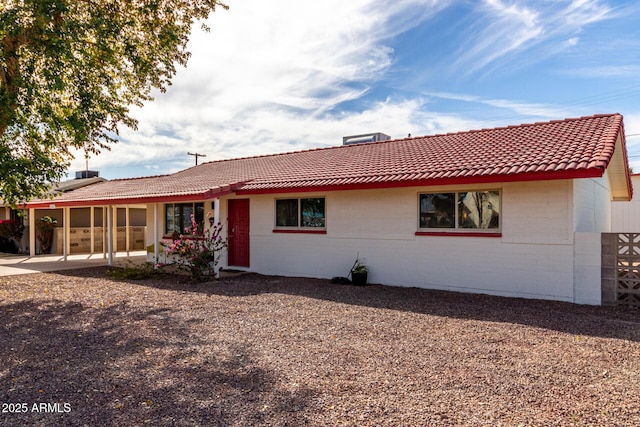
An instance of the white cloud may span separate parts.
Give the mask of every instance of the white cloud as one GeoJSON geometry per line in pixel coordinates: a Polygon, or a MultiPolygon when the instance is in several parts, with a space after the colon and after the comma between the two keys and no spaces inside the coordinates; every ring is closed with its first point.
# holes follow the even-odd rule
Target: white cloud
{"type": "MultiPolygon", "coordinates": [[[[185,152],[192,150],[209,153],[207,159],[276,152],[340,142],[341,133],[353,133],[356,127],[364,127],[364,117],[368,117],[369,127],[358,132],[382,127],[392,114],[410,118],[420,103],[386,101],[385,106],[372,106],[359,115],[346,114],[337,120],[334,110],[338,104],[360,98],[380,79],[393,63],[393,51],[385,41],[417,25],[447,5],[448,1],[426,0],[377,1],[367,0],[327,0],[322,2],[229,0],[230,9],[217,11],[208,23],[212,32],[194,31],[189,46],[192,56],[186,69],[180,69],[167,93],[156,95],[156,100],[132,112],[140,121],[139,130],[121,129],[123,142],[91,161],[96,169],[115,164],[156,165],[163,162],[184,166],[180,161],[191,162],[185,152]]],[[[85,167],[80,155],[73,168],[85,167]]]]}
{"type": "Polygon", "coordinates": [[[580,40],[579,37],[571,37],[564,42],[564,48],[567,48],[575,46],[579,43],[580,40]]]}
{"type": "MultiPolygon", "coordinates": [[[[502,125],[511,120],[522,121],[575,116],[576,108],[566,111],[571,104],[564,101],[531,102],[514,89],[514,99],[473,95],[475,89],[443,84],[440,93],[429,93],[420,80],[435,69],[438,75],[458,72],[478,75],[504,67],[536,61],[565,49],[577,49],[588,34],[581,33],[585,25],[612,17],[614,13],[599,0],[585,0],[550,2],[498,0],[460,4],[449,0],[327,0],[323,2],[301,2],[297,0],[228,0],[229,10],[216,12],[209,21],[210,33],[195,31],[190,42],[192,57],[186,69],[180,69],[167,93],[156,95],[156,100],[132,112],[140,121],[138,130],[121,129],[122,142],[90,161],[90,169],[111,170],[106,176],[130,176],[172,172],[193,165],[193,159],[186,152],[193,151],[207,154],[206,160],[265,154],[340,144],[343,135],[380,131],[397,138],[502,125]],[[434,52],[426,48],[420,63],[429,65],[401,74],[401,95],[387,95],[394,90],[380,89],[396,60],[392,46],[396,36],[426,22],[450,5],[466,10],[454,31],[466,43],[434,47],[434,52]],[[475,22],[466,26],[469,15],[475,22]],[[445,60],[436,64],[432,57],[445,60]]],[[[637,67],[628,64],[616,70],[621,74],[637,73],[637,67]]],[[[81,152],[71,170],[85,168],[81,152]]],[[[612,73],[611,69],[593,68],[591,74],[612,73]]],[[[428,38],[416,38],[407,43],[429,43],[428,38]]],[[[422,55],[418,46],[409,53],[422,55]]]]}
{"type": "Polygon", "coordinates": [[[458,58],[454,63],[452,69],[469,74],[488,72],[500,66],[506,67],[523,66],[543,60],[564,50],[572,48],[579,44],[580,38],[576,36],[587,25],[613,18],[615,14],[614,10],[599,0],[582,0],[553,2],[485,0],[476,4],[477,19],[462,36],[468,41],[458,50],[458,58]]]}
{"type": "MultiPolygon", "coordinates": [[[[538,119],[551,119],[565,117],[568,112],[564,108],[548,104],[511,100],[492,98],[485,98],[473,95],[456,93],[439,92],[424,93],[428,96],[447,100],[463,102],[469,104],[478,104],[484,106],[497,108],[501,111],[496,117],[504,116],[509,117],[523,116],[538,119]]],[[[503,123],[495,122],[497,126],[503,123]]]]}
{"type": "Polygon", "coordinates": [[[640,73],[640,64],[637,65],[633,64],[621,64],[617,65],[613,64],[607,65],[597,65],[585,67],[578,67],[570,69],[564,71],[564,74],[582,78],[631,78],[635,79],[640,73]]]}

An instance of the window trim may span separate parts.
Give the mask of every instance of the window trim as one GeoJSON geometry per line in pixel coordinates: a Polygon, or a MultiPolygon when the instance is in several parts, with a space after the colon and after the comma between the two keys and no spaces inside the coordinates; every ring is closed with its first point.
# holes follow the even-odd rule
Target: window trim
{"type": "Polygon", "coordinates": [[[327,230],[322,228],[318,229],[308,228],[297,229],[292,227],[282,227],[278,228],[274,228],[272,231],[273,233],[290,234],[327,234],[327,230]]]}
{"type": "Polygon", "coordinates": [[[417,202],[417,230],[415,233],[416,236],[445,236],[468,237],[479,237],[498,238],[502,237],[502,218],[499,219],[498,228],[479,229],[465,228],[459,227],[458,220],[459,213],[458,208],[458,201],[459,193],[482,192],[497,192],[499,197],[499,213],[502,214],[502,207],[503,193],[502,188],[483,188],[469,189],[464,188],[454,190],[444,189],[437,191],[422,191],[418,193],[417,202]],[[420,217],[421,211],[420,200],[420,196],[426,194],[443,194],[446,193],[454,193],[454,228],[438,228],[420,227],[420,217]]]}
{"type": "Polygon", "coordinates": [[[294,234],[327,234],[327,207],[326,196],[322,195],[323,196],[309,196],[287,197],[274,198],[274,210],[273,208],[274,216],[274,227],[272,231],[273,233],[294,234]],[[301,199],[324,199],[324,227],[304,227],[301,225],[302,221],[301,199]],[[277,217],[278,213],[277,208],[277,202],[280,200],[297,200],[298,211],[297,226],[277,226],[277,217]]]}
{"type": "MultiPolygon", "coordinates": [[[[494,238],[498,238],[502,237],[502,232],[493,232],[481,230],[473,232],[465,231],[456,231],[456,229],[450,229],[450,231],[416,231],[415,234],[417,236],[444,236],[467,237],[477,237],[494,238]]],[[[420,230],[426,230],[425,228],[420,230]]]]}

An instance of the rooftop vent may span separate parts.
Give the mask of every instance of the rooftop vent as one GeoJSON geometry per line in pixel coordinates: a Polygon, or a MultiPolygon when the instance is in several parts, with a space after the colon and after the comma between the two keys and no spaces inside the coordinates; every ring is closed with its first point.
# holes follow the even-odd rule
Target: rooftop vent
{"type": "Polygon", "coordinates": [[[81,171],[77,171],[76,174],[75,179],[84,179],[96,177],[99,177],[99,171],[85,170],[81,171]]]}
{"type": "Polygon", "coordinates": [[[343,145],[357,144],[361,143],[374,142],[386,141],[391,139],[390,136],[383,133],[378,132],[376,133],[364,134],[347,136],[343,137],[343,145]]]}

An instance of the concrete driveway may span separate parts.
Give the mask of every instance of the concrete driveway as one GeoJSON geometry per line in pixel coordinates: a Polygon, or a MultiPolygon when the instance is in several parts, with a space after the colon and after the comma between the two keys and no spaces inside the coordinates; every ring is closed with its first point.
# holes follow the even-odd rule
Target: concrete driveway
{"type": "MultiPolygon", "coordinates": [[[[66,261],[62,255],[41,255],[33,257],[23,256],[0,256],[0,276],[4,276],[55,271],[83,268],[103,265],[107,265],[107,259],[101,254],[79,254],[75,255],[68,255],[66,261]]],[[[125,265],[128,259],[137,264],[146,261],[146,251],[137,251],[135,252],[129,252],[129,256],[125,253],[118,253],[114,258],[114,265],[119,266],[125,265]]]]}

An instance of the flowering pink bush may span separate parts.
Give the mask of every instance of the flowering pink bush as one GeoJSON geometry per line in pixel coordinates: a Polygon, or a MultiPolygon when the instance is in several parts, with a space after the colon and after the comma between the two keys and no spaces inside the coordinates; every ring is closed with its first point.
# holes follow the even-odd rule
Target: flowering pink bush
{"type": "Polygon", "coordinates": [[[227,241],[221,237],[222,225],[223,224],[219,223],[208,230],[205,229],[204,224],[198,224],[195,220],[194,215],[191,215],[191,227],[187,227],[184,234],[179,235],[175,240],[166,247],[166,255],[176,255],[174,264],[183,269],[190,272],[191,276],[196,279],[201,279],[205,276],[215,276],[216,272],[216,267],[223,252],[227,245],[227,241]]]}

